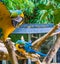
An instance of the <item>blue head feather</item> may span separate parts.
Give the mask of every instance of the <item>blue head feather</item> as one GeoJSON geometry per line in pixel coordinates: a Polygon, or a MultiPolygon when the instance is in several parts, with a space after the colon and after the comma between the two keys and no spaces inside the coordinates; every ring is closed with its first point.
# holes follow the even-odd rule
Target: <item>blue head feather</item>
{"type": "Polygon", "coordinates": [[[9,10],[11,14],[12,13],[15,12],[19,15],[23,12],[20,10],[9,10]]]}

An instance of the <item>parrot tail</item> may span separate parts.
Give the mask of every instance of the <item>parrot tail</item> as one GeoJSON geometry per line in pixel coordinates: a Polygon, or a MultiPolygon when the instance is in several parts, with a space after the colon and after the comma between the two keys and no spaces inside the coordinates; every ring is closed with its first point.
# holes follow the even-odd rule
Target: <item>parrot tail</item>
{"type": "Polygon", "coordinates": [[[41,52],[35,52],[38,54],[44,57],[48,55],[41,52]]]}

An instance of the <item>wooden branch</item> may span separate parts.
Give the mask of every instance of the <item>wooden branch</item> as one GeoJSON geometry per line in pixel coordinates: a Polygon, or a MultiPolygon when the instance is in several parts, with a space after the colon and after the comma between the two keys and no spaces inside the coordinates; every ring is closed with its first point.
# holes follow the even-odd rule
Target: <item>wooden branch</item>
{"type": "MultiPolygon", "coordinates": [[[[34,54],[33,54],[29,56],[29,55],[28,53],[28,58],[24,57],[22,57],[16,54],[16,55],[19,61],[20,60],[25,60],[23,61],[24,63],[25,64],[26,64],[26,59],[30,58],[31,60],[32,61],[36,63],[37,64],[41,64],[40,60],[39,59],[38,55],[34,54]],[[34,60],[33,61],[33,59],[34,59],[34,60]]],[[[0,47],[0,60],[10,60],[8,53],[8,50],[7,52],[5,47],[2,48],[5,48],[5,53],[3,49],[2,51],[0,47]]]]}
{"type": "Polygon", "coordinates": [[[34,63],[37,64],[42,64],[39,59],[34,63]]]}
{"type": "Polygon", "coordinates": [[[54,32],[56,32],[54,31],[58,29],[58,25],[57,25],[53,27],[48,33],[43,36],[32,43],[33,48],[36,50],[38,50],[40,48],[41,44],[43,44],[46,39],[54,32]]]}
{"type": "Polygon", "coordinates": [[[49,36],[52,36],[60,34],[60,32],[56,32],[54,33],[53,33],[49,36]]]}
{"type": "MultiPolygon", "coordinates": [[[[10,60],[9,57],[9,55],[7,49],[2,41],[0,39],[0,60],[10,60]]],[[[16,57],[18,57],[18,59],[27,59],[21,56],[18,56],[16,53],[16,57]]],[[[12,42],[12,43],[14,47],[13,46],[15,52],[16,49],[13,43],[15,42],[12,42]]]]}
{"type": "MultiPolygon", "coordinates": [[[[21,54],[18,55],[17,53],[16,56],[18,59],[18,60],[22,60],[26,61],[26,59],[30,58],[31,60],[32,61],[36,63],[37,64],[41,64],[40,59],[39,61],[40,55],[36,54],[31,54],[27,53],[26,58],[25,56],[23,57],[19,55],[21,54]]],[[[9,55],[7,49],[2,41],[0,41],[0,60],[10,60],[9,55]],[[3,49],[2,50],[2,48],[3,48],[3,49]]],[[[16,52],[16,50],[15,46],[13,47],[15,52],[16,52]]],[[[24,64],[26,63],[25,61],[24,64]]],[[[14,42],[10,42],[12,43],[14,42]]],[[[13,45],[14,45],[15,44],[13,44],[13,45]]]]}
{"type": "MultiPolygon", "coordinates": [[[[10,58],[9,58],[9,54],[8,54],[7,48],[5,46],[4,43],[0,41],[0,60],[10,60],[10,58]]],[[[33,59],[33,58],[39,58],[40,56],[36,54],[29,54],[29,53],[26,53],[26,55],[25,56],[22,56],[19,54],[16,53],[16,57],[18,58],[18,60],[21,60],[21,59],[27,59],[27,58],[33,59]]],[[[15,46],[13,48],[15,52],[17,52],[15,46]]],[[[12,43],[14,43],[12,42],[12,43]]],[[[13,44],[14,45],[14,44],[13,44]]],[[[22,53],[23,54],[23,53],[22,53]]]]}
{"type": "Polygon", "coordinates": [[[8,54],[3,52],[4,51],[0,51],[0,60],[9,60],[9,55],[8,54]]]}
{"type": "Polygon", "coordinates": [[[57,41],[56,42],[52,47],[48,53],[47,57],[45,57],[42,64],[50,64],[50,63],[52,60],[54,56],[57,52],[60,46],[60,36],[59,34],[57,41]]]}
{"type": "MultiPolygon", "coordinates": [[[[5,60],[10,60],[9,56],[10,55],[6,53],[9,51],[5,52],[1,50],[0,51],[0,61],[5,60]]],[[[15,56],[19,59],[17,60],[25,59],[27,58],[17,55],[15,56]]]]}
{"type": "Polygon", "coordinates": [[[11,62],[11,64],[18,64],[18,62],[14,51],[12,43],[8,38],[5,43],[4,41],[4,43],[8,51],[10,60],[11,62]]]}

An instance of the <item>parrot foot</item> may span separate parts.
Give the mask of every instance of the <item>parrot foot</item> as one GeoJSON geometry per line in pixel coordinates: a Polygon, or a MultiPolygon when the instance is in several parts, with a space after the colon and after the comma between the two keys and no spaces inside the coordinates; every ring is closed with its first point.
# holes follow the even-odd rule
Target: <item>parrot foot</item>
{"type": "Polygon", "coordinates": [[[17,50],[14,52],[19,56],[25,57],[25,55],[24,55],[17,50]]]}

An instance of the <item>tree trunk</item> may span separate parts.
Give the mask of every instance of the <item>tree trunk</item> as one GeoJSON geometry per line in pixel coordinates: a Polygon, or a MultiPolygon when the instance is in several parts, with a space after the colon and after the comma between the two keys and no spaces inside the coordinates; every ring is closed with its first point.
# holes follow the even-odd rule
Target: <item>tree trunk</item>
{"type": "Polygon", "coordinates": [[[45,57],[42,64],[50,64],[50,63],[52,60],[54,56],[57,52],[60,46],[60,36],[59,34],[57,41],[56,42],[52,47],[48,53],[47,57],[45,57]]]}

